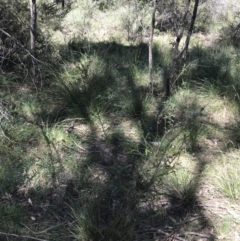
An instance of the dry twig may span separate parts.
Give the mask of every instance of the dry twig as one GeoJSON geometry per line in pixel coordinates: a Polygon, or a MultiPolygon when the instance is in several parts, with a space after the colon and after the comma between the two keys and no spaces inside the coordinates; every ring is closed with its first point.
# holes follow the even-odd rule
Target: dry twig
{"type": "Polygon", "coordinates": [[[191,235],[193,235],[205,238],[212,238],[215,236],[211,234],[210,235],[198,233],[196,232],[186,232],[186,234],[191,235]]]}
{"type": "Polygon", "coordinates": [[[0,235],[10,236],[18,238],[30,239],[40,241],[49,241],[45,239],[41,239],[29,236],[21,235],[14,234],[2,232],[0,232],[0,235]]]}

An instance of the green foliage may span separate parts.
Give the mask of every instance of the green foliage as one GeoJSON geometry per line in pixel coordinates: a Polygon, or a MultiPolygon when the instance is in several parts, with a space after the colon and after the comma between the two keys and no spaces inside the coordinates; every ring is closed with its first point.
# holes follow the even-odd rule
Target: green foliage
{"type": "Polygon", "coordinates": [[[240,12],[237,11],[233,12],[229,11],[225,18],[224,18],[226,22],[224,27],[221,30],[221,42],[225,45],[232,45],[238,48],[240,47],[240,43],[239,45],[240,39],[240,12]]]}
{"type": "Polygon", "coordinates": [[[194,28],[194,32],[200,32],[205,33],[210,31],[211,25],[214,23],[213,18],[211,10],[207,1],[204,1],[203,3],[199,5],[198,10],[197,20],[195,25],[194,28]]]}
{"type": "Polygon", "coordinates": [[[121,24],[123,29],[126,33],[127,41],[131,43],[132,44],[141,43],[144,37],[147,33],[147,28],[149,27],[150,23],[150,9],[148,5],[138,1],[134,0],[135,1],[131,1],[126,5],[122,6],[120,10],[120,16],[121,24]]]}
{"type": "MultiPolygon", "coordinates": [[[[156,21],[155,28],[161,31],[162,32],[170,32],[175,33],[180,30],[181,27],[183,27],[187,30],[188,30],[190,22],[191,22],[192,12],[194,4],[194,2],[190,2],[190,6],[185,20],[183,19],[186,9],[187,4],[188,6],[188,2],[180,0],[177,0],[173,2],[171,1],[167,1],[159,2],[158,4],[156,16],[156,21]]],[[[194,27],[194,31],[196,32],[201,31],[206,31],[211,21],[211,14],[213,14],[209,11],[209,7],[206,2],[200,3],[199,4],[199,8],[197,17],[199,20],[194,27]]]]}
{"type": "Polygon", "coordinates": [[[20,79],[21,78],[20,75],[17,74],[12,72],[7,72],[9,73],[0,74],[0,85],[3,86],[7,86],[11,85],[11,83],[15,81],[20,79]]]}

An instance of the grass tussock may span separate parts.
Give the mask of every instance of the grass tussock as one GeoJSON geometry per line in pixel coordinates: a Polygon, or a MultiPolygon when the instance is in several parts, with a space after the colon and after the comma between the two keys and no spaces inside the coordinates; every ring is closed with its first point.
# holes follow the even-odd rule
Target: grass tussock
{"type": "Polygon", "coordinates": [[[174,201],[175,201],[186,207],[191,207],[189,206],[193,205],[196,200],[196,192],[197,186],[194,182],[192,175],[188,175],[190,174],[185,170],[181,170],[183,171],[178,171],[174,173],[169,175],[164,181],[164,188],[167,196],[174,201]]]}
{"type": "Polygon", "coordinates": [[[239,162],[238,152],[230,152],[232,153],[223,154],[221,162],[211,167],[210,173],[213,181],[213,183],[217,190],[231,200],[236,201],[238,201],[240,197],[239,180],[238,176],[239,176],[238,162],[239,162]]]}
{"type": "MultiPolygon", "coordinates": [[[[134,225],[132,221],[134,216],[135,211],[133,207],[133,203],[130,204],[128,200],[114,200],[109,199],[109,200],[103,199],[105,200],[99,200],[91,201],[90,205],[80,211],[73,210],[73,216],[77,223],[73,225],[73,234],[76,240],[90,240],[88,239],[96,240],[100,240],[104,238],[106,240],[128,240],[132,233],[134,229],[134,225]]],[[[124,197],[128,197],[129,200],[129,195],[124,195],[124,197]]]]}

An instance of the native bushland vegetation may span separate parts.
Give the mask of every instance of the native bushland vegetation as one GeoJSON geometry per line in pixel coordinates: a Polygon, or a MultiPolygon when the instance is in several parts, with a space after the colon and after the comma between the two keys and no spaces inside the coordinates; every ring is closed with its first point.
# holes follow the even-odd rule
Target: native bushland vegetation
{"type": "Polygon", "coordinates": [[[0,6],[0,206],[0,240],[128,241],[187,240],[225,240],[238,241],[240,237],[240,201],[239,162],[240,126],[239,122],[240,68],[239,56],[240,36],[240,3],[236,0],[207,1],[195,0],[128,0],[77,0],[53,1],[41,0],[19,1],[2,0],[0,6]]]}

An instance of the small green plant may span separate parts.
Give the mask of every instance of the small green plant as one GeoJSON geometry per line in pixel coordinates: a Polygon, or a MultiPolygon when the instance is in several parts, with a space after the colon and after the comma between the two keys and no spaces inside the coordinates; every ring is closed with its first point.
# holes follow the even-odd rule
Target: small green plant
{"type": "Polygon", "coordinates": [[[22,102],[21,105],[21,110],[23,114],[23,115],[30,119],[34,119],[35,114],[39,112],[40,112],[40,107],[36,100],[33,100],[31,101],[22,102]]]}
{"type": "Polygon", "coordinates": [[[67,131],[63,128],[65,127],[60,125],[62,124],[57,125],[57,124],[51,127],[47,126],[46,127],[45,133],[48,139],[51,143],[52,144],[56,146],[60,144],[67,144],[71,143],[71,139],[67,131]]]}
{"type": "Polygon", "coordinates": [[[202,126],[200,122],[201,110],[195,109],[194,107],[196,106],[192,106],[188,112],[186,112],[186,125],[185,127],[187,131],[186,138],[186,142],[189,143],[190,150],[193,151],[198,149],[198,143],[200,135],[203,130],[202,126]]]}

